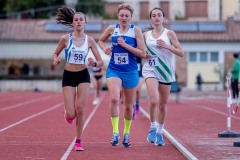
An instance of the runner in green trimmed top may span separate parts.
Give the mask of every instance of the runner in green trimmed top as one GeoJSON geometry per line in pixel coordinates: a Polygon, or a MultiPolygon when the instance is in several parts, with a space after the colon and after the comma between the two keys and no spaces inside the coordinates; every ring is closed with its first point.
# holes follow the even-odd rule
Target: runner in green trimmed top
{"type": "Polygon", "coordinates": [[[144,36],[148,54],[152,56],[144,64],[142,73],[145,79],[146,84],[148,93],[150,100],[149,106],[150,118],[150,128],[147,140],[152,143],[155,143],[155,145],[162,146],[165,144],[163,139],[162,132],[167,113],[167,104],[170,93],[171,84],[175,81],[175,73],[174,56],[176,55],[182,57],[184,56],[184,52],[182,48],[174,31],[166,29],[163,25],[164,17],[164,11],[160,8],[155,8],[150,11],[150,18],[152,25],[145,33],[144,31],[144,36]]]}

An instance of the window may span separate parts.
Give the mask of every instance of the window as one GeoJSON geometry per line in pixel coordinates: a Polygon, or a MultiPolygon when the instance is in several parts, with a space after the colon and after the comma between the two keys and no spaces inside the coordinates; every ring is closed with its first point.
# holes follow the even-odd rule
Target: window
{"type": "Polygon", "coordinates": [[[217,63],[219,60],[219,53],[216,51],[207,52],[205,51],[195,52],[191,51],[193,52],[189,52],[189,62],[194,63],[194,62],[197,63],[217,63]]]}
{"type": "Polygon", "coordinates": [[[218,62],[218,52],[210,52],[210,61],[213,62],[218,62]]]}
{"type": "Polygon", "coordinates": [[[207,52],[200,52],[200,61],[203,62],[207,62],[208,58],[207,56],[207,52]]]}
{"type": "Polygon", "coordinates": [[[203,18],[207,18],[208,16],[208,1],[206,0],[200,0],[196,1],[196,0],[194,1],[185,1],[185,8],[186,18],[199,18],[199,17],[203,18]]]}
{"type": "Polygon", "coordinates": [[[197,60],[197,53],[195,52],[190,52],[189,55],[189,62],[196,62],[197,60]]]}

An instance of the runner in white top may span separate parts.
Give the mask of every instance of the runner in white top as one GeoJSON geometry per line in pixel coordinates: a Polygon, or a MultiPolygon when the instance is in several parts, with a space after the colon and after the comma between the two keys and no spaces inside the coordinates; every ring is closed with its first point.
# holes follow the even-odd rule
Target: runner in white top
{"type": "Polygon", "coordinates": [[[62,88],[65,107],[65,111],[64,115],[66,120],[69,124],[72,124],[75,118],[76,124],[76,134],[75,151],[83,151],[83,148],[81,140],[82,136],[83,128],[85,120],[85,109],[87,106],[89,92],[90,78],[87,68],[86,64],[86,57],[90,48],[92,52],[96,61],[89,56],[88,61],[91,66],[98,67],[102,67],[103,63],[102,59],[98,50],[97,45],[93,37],[86,35],[84,29],[87,22],[85,14],[80,12],[75,12],[71,9],[64,6],[59,8],[56,16],[56,21],[61,24],[73,27],[73,32],[69,34],[65,34],[61,37],[57,46],[52,56],[54,65],[61,63],[61,59],[58,57],[62,50],[65,50],[65,64],[62,81],[62,88]]]}
{"type": "Polygon", "coordinates": [[[160,82],[165,83],[169,83],[175,81],[175,75],[174,58],[174,54],[169,50],[161,47],[157,44],[157,40],[160,39],[164,41],[167,45],[171,45],[171,43],[167,35],[169,30],[165,28],[164,28],[162,33],[158,38],[154,38],[152,34],[153,30],[146,32],[145,36],[147,49],[149,54],[151,55],[151,58],[147,61],[144,64],[143,70],[144,78],[154,77],[160,82]]]}
{"type": "Polygon", "coordinates": [[[161,146],[165,145],[162,134],[162,131],[167,113],[167,104],[170,93],[171,84],[175,79],[174,57],[176,55],[182,57],[184,56],[184,52],[174,32],[163,27],[164,13],[161,8],[155,8],[150,11],[150,19],[153,27],[148,29],[150,30],[144,33],[146,46],[148,53],[152,56],[144,64],[142,73],[145,79],[146,84],[149,97],[150,101],[149,105],[150,117],[150,121],[151,123],[149,133],[147,139],[150,143],[155,143],[155,145],[161,146]]]}

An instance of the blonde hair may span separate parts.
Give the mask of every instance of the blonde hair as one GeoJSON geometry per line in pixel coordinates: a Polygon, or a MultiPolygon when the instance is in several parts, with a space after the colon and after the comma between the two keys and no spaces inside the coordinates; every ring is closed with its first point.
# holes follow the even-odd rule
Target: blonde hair
{"type": "Polygon", "coordinates": [[[131,17],[133,14],[134,10],[130,5],[126,4],[122,4],[118,6],[118,14],[121,10],[125,9],[130,11],[131,13],[131,17]]]}

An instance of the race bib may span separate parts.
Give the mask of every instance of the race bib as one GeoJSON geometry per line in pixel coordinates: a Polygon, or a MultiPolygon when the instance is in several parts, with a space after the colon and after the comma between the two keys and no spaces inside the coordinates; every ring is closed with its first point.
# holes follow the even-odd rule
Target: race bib
{"type": "Polygon", "coordinates": [[[129,62],[128,53],[114,53],[114,63],[117,64],[129,64],[129,62]]]}
{"type": "Polygon", "coordinates": [[[77,50],[72,50],[71,56],[69,62],[76,64],[84,64],[84,59],[82,58],[84,58],[83,54],[86,52],[77,50]]]}
{"type": "Polygon", "coordinates": [[[157,66],[158,66],[158,57],[156,56],[151,56],[148,61],[149,65],[150,66],[154,66],[152,67],[157,66]]]}

